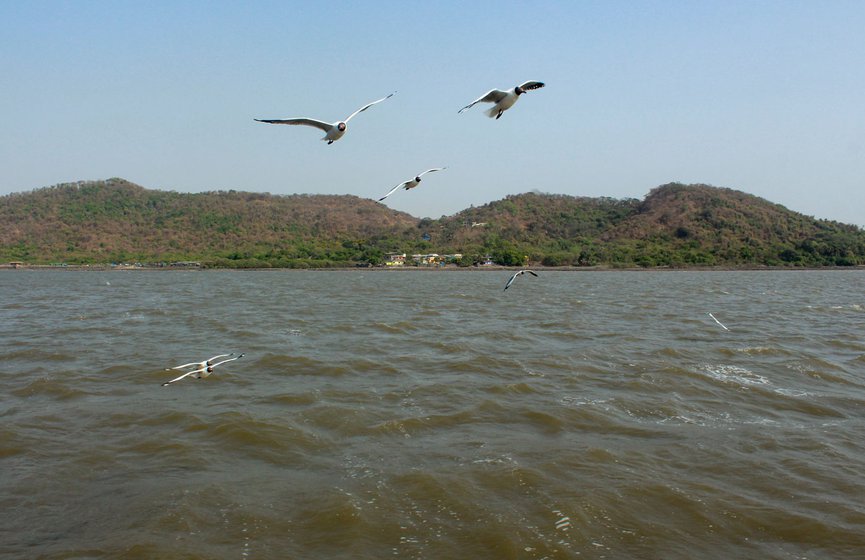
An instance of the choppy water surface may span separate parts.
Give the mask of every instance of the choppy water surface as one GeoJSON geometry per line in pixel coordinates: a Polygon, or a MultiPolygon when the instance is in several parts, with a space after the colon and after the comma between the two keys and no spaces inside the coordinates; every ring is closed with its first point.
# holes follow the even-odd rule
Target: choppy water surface
{"type": "Polygon", "coordinates": [[[0,271],[0,556],[12,558],[486,558],[553,559],[576,558],[862,558],[865,551],[865,272],[556,272],[521,277],[504,293],[508,271],[53,272],[0,271]],[[212,376],[159,386],[175,375],[163,368],[232,351],[246,356],[216,369],[212,376]]]}

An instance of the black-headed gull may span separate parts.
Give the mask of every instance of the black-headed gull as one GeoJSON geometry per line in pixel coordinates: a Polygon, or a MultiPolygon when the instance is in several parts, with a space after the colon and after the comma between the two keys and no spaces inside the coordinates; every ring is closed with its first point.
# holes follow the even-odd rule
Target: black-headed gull
{"type": "Polygon", "coordinates": [[[528,273],[536,277],[538,276],[534,271],[530,270],[521,270],[517,272],[509,279],[504,288],[504,290],[507,290],[518,276],[528,273]]]}
{"type": "Polygon", "coordinates": [[[523,93],[544,87],[545,83],[537,81],[528,81],[507,91],[496,89],[491,90],[468,105],[459,110],[459,114],[478,103],[494,103],[494,106],[485,113],[490,117],[500,118],[504,111],[512,107],[523,93]]]}
{"type": "MultiPolygon", "coordinates": [[[[203,366],[204,367],[194,369],[170,381],[162,383],[162,386],[167,386],[193,374],[197,378],[201,378],[209,376],[213,371],[214,368],[222,364],[242,358],[245,354],[241,353],[240,355],[229,359],[214,363],[206,362],[207,365],[203,366]]],[[[223,355],[226,356],[234,355],[233,354],[223,355]]],[[[178,368],[170,368],[174,370],[178,368]]]]}
{"type": "Polygon", "coordinates": [[[341,138],[346,133],[348,121],[358,114],[366,110],[372,106],[385,100],[393,96],[395,92],[381,99],[372,102],[360,108],[343,120],[332,123],[325,122],[309,118],[269,119],[254,119],[254,121],[272,124],[303,125],[316,127],[322,130],[326,133],[322,140],[326,140],[330,144],[341,138]]]}
{"type": "Polygon", "coordinates": [[[193,362],[177,366],[170,368],[166,368],[165,371],[178,370],[187,368],[200,369],[208,367],[212,365],[213,360],[224,357],[232,356],[235,354],[233,353],[217,355],[208,359],[204,361],[198,362],[193,362]]]}
{"type": "Polygon", "coordinates": [[[432,172],[440,171],[446,169],[446,167],[441,168],[433,168],[425,171],[416,176],[412,179],[403,182],[397,185],[390,190],[386,195],[379,199],[379,201],[382,201],[399,189],[404,188],[405,190],[409,190],[418,186],[421,181],[421,177],[426,174],[432,172]]]}

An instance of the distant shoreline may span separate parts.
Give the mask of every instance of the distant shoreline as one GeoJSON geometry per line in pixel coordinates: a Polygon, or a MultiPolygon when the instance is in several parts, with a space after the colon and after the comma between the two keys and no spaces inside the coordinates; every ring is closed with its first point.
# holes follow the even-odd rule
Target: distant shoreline
{"type": "Polygon", "coordinates": [[[250,268],[204,267],[81,265],[32,265],[20,264],[16,266],[9,264],[0,264],[0,270],[43,271],[91,271],[108,272],[131,271],[186,272],[232,271],[238,272],[251,271],[274,271],[320,272],[327,271],[352,272],[456,272],[513,271],[525,269],[540,271],[586,272],[733,272],[756,271],[838,271],[865,270],[865,265],[850,266],[792,267],[756,265],[730,266],[658,267],[628,267],[594,266],[579,267],[569,266],[552,267],[548,266],[512,266],[490,265],[466,267],[451,266],[437,267],[332,267],[310,268],[284,268],[272,267],[250,268]]]}

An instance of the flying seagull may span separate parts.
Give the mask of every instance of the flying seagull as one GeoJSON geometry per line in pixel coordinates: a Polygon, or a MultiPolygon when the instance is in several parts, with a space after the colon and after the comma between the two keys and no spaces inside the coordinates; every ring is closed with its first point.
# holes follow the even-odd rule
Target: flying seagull
{"type": "Polygon", "coordinates": [[[381,99],[372,102],[360,108],[343,120],[332,123],[328,123],[310,118],[268,119],[254,119],[254,121],[272,124],[303,125],[316,127],[322,130],[326,133],[322,140],[326,140],[329,145],[338,140],[345,134],[348,121],[358,114],[366,110],[372,106],[385,100],[393,96],[395,92],[381,99]]]}
{"type": "Polygon", "coordinates": [[[213,360],[223,357],[233,356],[234,352],[229,354],[223,354],[212,357],[204,361],[198,362],[193,362],[177,366],[170,368],[166,368],[164,371],[179,370],[191,367],[194,369],[200,369],[208,367],[213,365],[213,360]]]}
{"type": "Polygon", "coordinates": [[[520,270],[513,275],[508,281],[503,290],[507,290],[511,285],[517,277],[523,274],[528,273],[536,277],[538,276],[534,271],[530,270],[520,270]]]}
{"type": "Polygon", "coordinates": [[[528,81],[507,91],[496,89],[491,90],[468,105],[459,110],[459,114],[478,103],[494,103],[493,107],[486,112],[489,117],[500,118],[504,111],[512,107],[523,93],[544,87],[545,83],[537,81],[528,81]]]}
{"type": "MultiPolygon", "coordinates": [[[[242,358],[245,355],[242,353],[234,358],[230,358],[216,363],[211,363],[208,361],[206,366],[194,369],[174,379],[164,383],[162,383],[162,386],[166,386],[182,379],[188,376],[193,375],[199,379],[210,375],[215,367],[228,362],[242,358]]],[[[223,355],[226,356],[234,355],[233,354],[223,355]]],[[[177,369],[176,367],[171,369],[177,369]]]]}
{"type": "Polygon", "coordinates": [[[397,185],[390,190],[386,195],[379,199],[380,202],[384,200],[389,196],[399,189],[404,188],[405,190],[409,190],[418,186],[421,181],[421,177],[426,174],[432,172],[440,171],[446,169],[446,167],[441,168],[433,168],[425,171],[416,176],[412,179],[403,182],[397,185]]]}

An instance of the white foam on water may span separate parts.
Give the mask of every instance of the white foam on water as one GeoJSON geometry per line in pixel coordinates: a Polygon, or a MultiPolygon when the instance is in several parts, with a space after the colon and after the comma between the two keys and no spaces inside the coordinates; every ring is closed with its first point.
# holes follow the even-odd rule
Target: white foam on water
{"type": "Polygon", "coordinates": [[[785,388],[778,388],[773,391],[778,394],[790,397],[800,398],[805,397],[813,395],[807,391],[785,388]]]}
{"type": "Polygon", "coordinates": [[[770,347],[764,346],[756,346],[752,347],[747,347],[741,348],[737,350],[738,352],[750,355],[755,355],[766,354],[775,352],[775,349],[770,347]]]}
{"type": "MultiPolygon", "coordinates": [[[[603,405],[611,401],[611,399],[588,399],[584,397],[564,396],[559,399],[560,404],[567,406],[594,406],[603,405]]],[[[602,406],[603,409],[609,409],[609,406],[602,406]]]]}
{"type": "Polygon", "coordinates": [[[712,378],[727,383],[732,383],[744,386],[763,385],[767,385],[771,384],[768,378],[755,373],[743,367],[734,365],[705,365],[700,367],[700,371],[712,378]]]}

